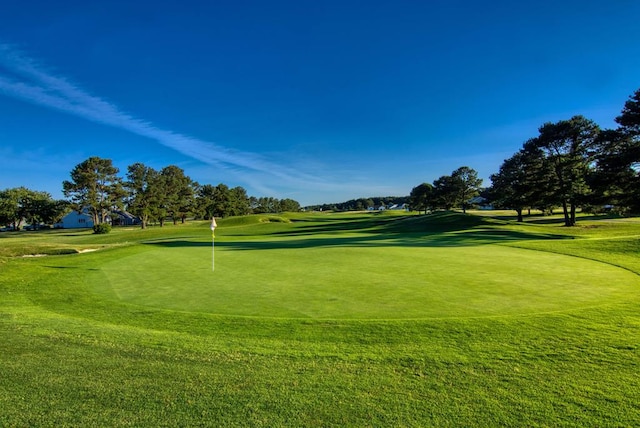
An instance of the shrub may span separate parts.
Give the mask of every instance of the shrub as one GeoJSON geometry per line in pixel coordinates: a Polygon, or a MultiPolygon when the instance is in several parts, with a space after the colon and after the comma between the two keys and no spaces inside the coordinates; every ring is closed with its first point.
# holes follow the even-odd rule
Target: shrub
{"type": "Polygon", "coordinates": [[[108,223],[103,223],[95,225],[93,227],[94,234],[107,234],[111,232],[111,225],[108,223]]]}

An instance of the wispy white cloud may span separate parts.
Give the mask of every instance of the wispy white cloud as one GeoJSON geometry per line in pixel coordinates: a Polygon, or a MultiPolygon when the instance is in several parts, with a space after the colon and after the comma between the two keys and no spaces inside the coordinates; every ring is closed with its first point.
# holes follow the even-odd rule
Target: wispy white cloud
{"type": "Polygon", "coordinates": [[[151,123],[124,112],[114,104],[96,96],[92,95],[66,79],[52,74],[31,58],[9,45],[0,44],[0,93],[34,104],[70,114],[81,118],[127,131],[153,140],[182,154],[211,166],[222,168],[266,191],[269,185],[265,179],[269,178],[279,185],[286,184],[292,187],[311,187],[326,190],[339,187],[338,185],[327,182],[314,175],[302,173],[295,169],[274,162],[258,154],[236,150],[158,127],[151,123]]]}

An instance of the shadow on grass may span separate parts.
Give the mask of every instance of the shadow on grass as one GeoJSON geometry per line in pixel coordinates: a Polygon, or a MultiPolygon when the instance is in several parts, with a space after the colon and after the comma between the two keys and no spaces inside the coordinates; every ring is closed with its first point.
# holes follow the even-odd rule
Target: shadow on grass
{"type": "MultiPolygon", "coordinates": [[[[539,231],[522,231],[504,227],[510,223],[452,212],[439,212],[430,215],[402,217],[380,216],[326,217],[310,223],[292,224],[288,230],[274,232],[262,235],[255,240],[233,239],[233,235],[227,234],[222,241],[216,241],[215,246],[233,250],[303,249],[307,248],[330,247],[449,247],[472,246],[530,240],[571,239],[565,235],[546,233],[539,231]]],[[[181,237],[167,240],[147,241],[146,244],[171,248],[184,247],[210,247],[212,242],[185,239],[181,237]]]]}
{"type": "Polygon", "coordinates": [[[93,271],[97,271],[100,269],[94,268],[85,268],[78,266],[63,266],[47,265],[43,265],[43,267],[51,269],[73,269],[80,270],[93,271]]]}
{"type": "MultiPolygon", "coordinates": [[[[540,214],[524,215],[524,223],[527,223],[543,225],[551,225],[564,226],[564,218],[561,212],[551,216],[547,216],[540,214]]],[[[612,220],[622,218],[618,215],[612,214],[582,214],[577,217],[576,222],[580,226],[580,222],[587,221],[612,220]]]]}
{"type": "MultiPolygon", "coordinates": [[[[328,247],[358,247],[362,248],[407,247],[451,247],[474,246],[528,240],[551,239],[567,239],[567,236],[538,233],[527,233],[516,231],[485,228],[477,229],[439,233],[434,234],[381,232],[362,233],[355,236],[320,236],[313,238],[308,237],[309,233],[292,234],[289,236],[299,236],[299,239],[268,239],[251,241],[243,240],[236,241],[230,240],[216,241],[215,246],[231,250],[261,250],[284,249],[298,249],[328,247]]],[[[169,248],[192,247],[212,247],[212,242],[184,240],[168,240],[162,241],[147,242],[148,245],[160,246],[169,248]]]]}
{"type": "Polygon", "coordinates": [[[440,212],[424,216],[417,216],[404,217],[386,216],[373,214],[368,216],[347,216],[322,218],[312,224],[295,225],[291,230],[270,233],[273,236],[293,236],[327,234],[331,234],[343,232],[360,232],[380,234],[425,233],[440,233],[470,229],[478,226],[488,221],[482,218],[453,212],[440,212]]]}

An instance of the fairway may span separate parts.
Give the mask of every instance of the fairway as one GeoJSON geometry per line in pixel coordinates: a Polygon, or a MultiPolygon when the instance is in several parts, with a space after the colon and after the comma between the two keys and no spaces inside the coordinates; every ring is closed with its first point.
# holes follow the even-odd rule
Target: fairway
{"type": "Polygon", "coordinates": [[[519,224],[507,218],[440,212],[428,215],[353,213],[303,213],[219,219],[215,245],[215,272],[212,268],[212,242],[208,221],[147,228],[116,228],[108,235],[94,235],[89,231],[56,230],[0,235],[0,366],[0,426],[316,426],[320,427],[371,426],[638,426],[640,422],[640,347],[640,222],[636,219],[616,219],[594,216],[581,218],[579,227],[564,228],[559,217],[532,217],[519,224]]]}
{"type": "Polygon", "coordinates": [[[227,240],[218,245],[215,273],[211,268],[211,243],[195,241],[167,241],[148,250],[111,261],[100,268],[108,281],[91,281],[96,292],[138,305],[167,309],[229,315],[293,318],[364,319],[388,319],[466,317],[512,315],[567,310],[609,304],[640,288],[640,278],[632,272],[596,261],[564,255],[493,245],[476,245],[456,247],[405,246],[400,242],[386,241],[371,245],[319,245],[313,240],[300,240],[272,241],[267,249],[258,242],[243,242],[238,246],[227,240]]]}

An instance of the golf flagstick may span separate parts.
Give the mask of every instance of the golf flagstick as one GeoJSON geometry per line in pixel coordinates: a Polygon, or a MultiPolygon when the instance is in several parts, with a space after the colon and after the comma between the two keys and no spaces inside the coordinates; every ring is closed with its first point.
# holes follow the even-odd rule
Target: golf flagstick
{"type": "Polygon", "coordinates": [[[210,228],[211,228],[212,234],[212,271],[216,270],[215,269],[215,229],[217,226],[217,224],[214,217],[212,215],[212,220],[210,228]]]}

